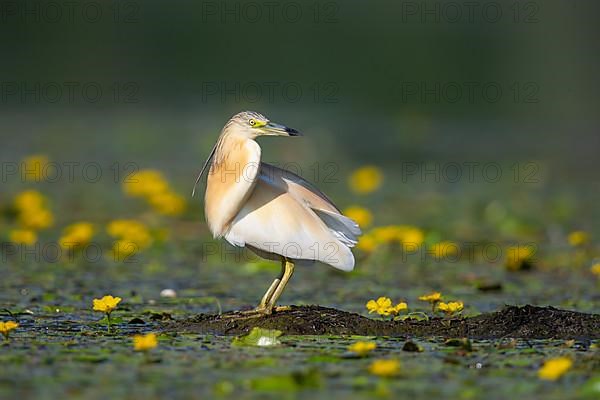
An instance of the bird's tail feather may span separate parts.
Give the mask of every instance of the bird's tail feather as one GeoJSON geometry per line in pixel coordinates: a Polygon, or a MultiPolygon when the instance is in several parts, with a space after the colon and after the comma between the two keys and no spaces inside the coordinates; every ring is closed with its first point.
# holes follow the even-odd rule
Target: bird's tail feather
{"type": "Polygon", "coordinates": [[[343,215],[328,211],[314,208],[312,209],[325,224],[338,240],[348,247],[354,247],[358,241],[358,237],[362,233],[357,223],[353,220],[343,215]]]}

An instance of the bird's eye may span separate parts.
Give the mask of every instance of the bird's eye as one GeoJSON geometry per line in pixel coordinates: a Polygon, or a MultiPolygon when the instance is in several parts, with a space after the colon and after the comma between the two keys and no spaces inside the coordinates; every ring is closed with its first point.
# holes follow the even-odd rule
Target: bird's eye
{"type": "Polygon", "coordinates": [[[254,119],[251,119],[247,122],[249,122],[250,126],[254,126],[256,123],[254,119]]]}

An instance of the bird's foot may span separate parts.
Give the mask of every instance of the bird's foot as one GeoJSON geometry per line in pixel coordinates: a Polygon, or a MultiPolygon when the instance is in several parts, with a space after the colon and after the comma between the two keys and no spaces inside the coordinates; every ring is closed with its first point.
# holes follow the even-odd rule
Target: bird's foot
{"type": "Polygon", "coordinates": [[[264,316],[269,315],[273,312],[273,308],[271,308],[264,306],[260,306],[254,309],[242,311],[236,311],[221,316],[221,318],[228,319],[241,319],[258,318],[264,316]]]}
{"type": "Polygon", "coordinates": [[[274,312],[279,312],[292,310],[290,306],[278,306],[274,307],[264,306],[259,306],[254,309],[242,311],[235,311],[227,314],[221,315],[221,318],[228,319],[244,319],[257,318],[265,316],[270,315],[274,312]]]}

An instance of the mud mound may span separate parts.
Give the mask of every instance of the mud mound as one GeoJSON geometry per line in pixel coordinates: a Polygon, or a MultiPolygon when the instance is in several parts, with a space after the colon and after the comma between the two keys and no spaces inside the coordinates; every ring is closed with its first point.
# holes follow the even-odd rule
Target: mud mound
{"type": "Polygon", "coordinates": [[[223,335],[239,335],[248,333],[255,326],[270,329],[277,329],[289,335],[364,335],[406,337],[424,337],[428,336],[455,337],[467,337],[475,339],[518,338],[545,339],[600,339],[600,314],[587,314],[547,307],[526,306],[522,307],[508,306],[499,311],[480,315],[470,318],[456,318],[450,319],[434,318],[427,321],[384,321],[367,318],[357,314],[319,306],[293,306],[288,310],[256,318],[236,318],[235,314],[215,315],[202,314],[187,320],[174,322],[164,326],[164,331],[208,333],[223,335]]]}

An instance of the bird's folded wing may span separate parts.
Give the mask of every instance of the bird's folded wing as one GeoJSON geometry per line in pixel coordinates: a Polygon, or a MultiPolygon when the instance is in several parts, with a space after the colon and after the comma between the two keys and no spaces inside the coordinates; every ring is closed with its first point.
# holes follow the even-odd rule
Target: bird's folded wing
{"type": "Polygon", "coordinates": [[[294,197],[297,201],[310,207],[315,213],[341,242],[347,246],[352,247],[356,244],[361,231],[357,223],[351,219],[343,215],[334,203],[321,191],[316,186],[297,175],[289,171],[277,167],[267,163],[262,162],[259,174],[259,178],[271,185],[277,186],[294,197]]]}

